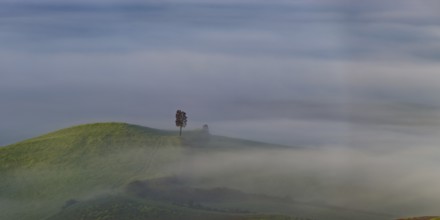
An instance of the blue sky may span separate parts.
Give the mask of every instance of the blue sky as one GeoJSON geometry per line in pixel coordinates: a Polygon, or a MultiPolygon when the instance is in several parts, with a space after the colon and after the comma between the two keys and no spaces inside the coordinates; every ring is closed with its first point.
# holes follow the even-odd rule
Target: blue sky
{"type": "Polygon", "coordinates": [[[205,123],[209,124],[213,133],[284,144],[315,146],[406,146],[438,144],[440,75],[438,74],[440,55],[440,4],[435,1],[352,1],[320,0],[309,1],[215,0],[176,0],[158,1],[148,0],[110,1],[0,0],[0,146],[75,124],[104,121],[121,121],[165,129],[174,129],[174,113],[178,108],[186,111],[189,118],[188,129],[199,128],[205,123]]]}

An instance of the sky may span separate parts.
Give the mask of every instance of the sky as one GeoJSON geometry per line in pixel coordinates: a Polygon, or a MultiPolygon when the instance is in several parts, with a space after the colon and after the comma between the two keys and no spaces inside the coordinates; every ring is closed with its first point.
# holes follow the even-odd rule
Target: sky
{"type": "Polygon", "coordinates": [[[0,0],[0,146],[77,124],[112,121],[125,122],[163,129],[177,129],[174,124],[175,111],[182,108],[188,115],[188,129],[201,128],[203,124],[209,124],[212,133],[292,146],[323,147],[334,146],[386,148],[432,146],[439,144],[440,106],[440,18],[438,1],[432,0],[348,1],[336,0],[97,0],[0,0]]]}

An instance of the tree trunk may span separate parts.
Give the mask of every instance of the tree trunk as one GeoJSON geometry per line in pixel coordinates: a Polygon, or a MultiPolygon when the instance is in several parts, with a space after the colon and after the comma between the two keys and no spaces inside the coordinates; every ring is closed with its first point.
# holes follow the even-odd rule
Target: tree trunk
{"type": "Polygon", "coordinates": [[[179,136],[181,136],[182,132],[182,126],[180,126],[179,136]]]}

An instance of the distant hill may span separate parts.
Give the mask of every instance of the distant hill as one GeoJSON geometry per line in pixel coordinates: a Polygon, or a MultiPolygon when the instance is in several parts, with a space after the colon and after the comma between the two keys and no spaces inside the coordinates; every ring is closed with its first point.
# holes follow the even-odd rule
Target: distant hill
{"type": "Polygon", "coordinates": [[[137,199],[132,197],[122,196],[107,196],[94,199],[90,201],[79,203],[66,208],[59,213],[47,219],[48,220],[75,220],[80,219],[85,220],[108,219],[147,220],[306,220],[297,218],[279,215],[255,214],[242,214],[213,211],[208,211],[195,208],[190,208],[168,203],[164,203],[146,200],[137,199]]]}
{"type": "Polygon", "coordinates": [[[135,181],[129,184],[126,188],[126,192],[113,195],[103,196],[89,200],[83,201],[68,201],[61,211],[47,220],[49,220],[104,219],[108,218],[112,219],[149,220],[195,220],[199,219],[222,220],[298,220],[298,218],[280,215],[273,215],[251,213],[247,211],[239,209],[222,209],[204,205],[211,201],[221,201],[268,200],[273,199],[271,197],[246,194],[242,192],[225,188],[204,189],[188,187],[181,181],[175,177],[148,180],[146,181],[135,181]]]}

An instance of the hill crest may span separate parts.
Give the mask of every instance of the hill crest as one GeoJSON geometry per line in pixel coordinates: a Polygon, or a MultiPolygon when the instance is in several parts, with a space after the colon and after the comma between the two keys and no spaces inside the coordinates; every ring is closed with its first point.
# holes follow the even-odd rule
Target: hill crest
{"type": "Polygon", "coordinates": [[[101,123],[96,123],[82,124],[56,130],[45,134],[12,144],[10,145],[27,142],[53,138],[65,136],[72,136],[87,135],[85,136],[109,134],[114,135],[140,134],[157,135],[170,135],[174,132],[169,131],[161,130],[143,126],[125,123],[119,122],[99,122],[101,123]]]}

